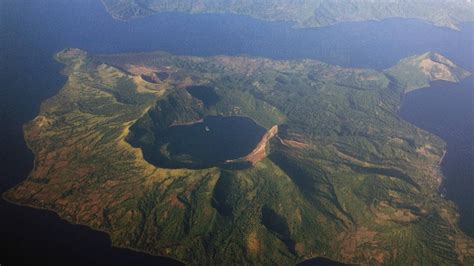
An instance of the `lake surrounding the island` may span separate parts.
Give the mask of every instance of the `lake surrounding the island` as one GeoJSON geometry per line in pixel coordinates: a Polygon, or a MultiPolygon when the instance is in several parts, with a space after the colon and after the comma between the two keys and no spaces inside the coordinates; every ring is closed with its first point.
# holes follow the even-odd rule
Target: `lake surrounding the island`
{"type": "MultiPolygon", "coordinates": [[[[0,2],[0,122],[3,128],[0,143],[0,194],[25,179],[33,165],[33,157],[23,141],[22,125],[33,118],[38,112],[41,102],[55,94],[65,82],[65,78],[59,74],[62,66],[53,60],[53,54],[66,47],[77,47],[93,53],[117,53],[162,50],[176,54],[197,55],[203,56],[220,54],[237,55],[243,54],[280,59],[312,58],[344,66],[383,69],[395,64],[399,59],[428,51],[440,52],[460,65],[472,71],[472,54],[474,23],[463,24],[460,31],[435,27],[422,21],[393,19],[376,22],[343,23],[326,28],[294,29],[290,23],[266,22],[243,16],[226,14],[191,15],[179,13],[166,13],[127,22],[114,20],[106,12],[99,0],[49,0],[39,1],[17,0],[5,0],[0,2]]],[[[90,230],[85,227],[68,224],[50,212],[12,205],[2,200],[0,204],[0,214],[1,254],[9,254],[11,260],[17,264],[29,263],[44,264],[58,263],[69,264],[69,255],[79,264],[95,263],[120,265],[172,263],[167,259],[111,247],[106,234],[90,230]]],[[[472,218],[467,215],[472,209],[473,182],[472,159],[472,126],[473,122],[472,105],[473,80],[471,78],[460,84],[435,83],[431,89],[420,90],[409,94],[401,111],[405,119],[444,138],[448,144],[448,152],[443,163],[443,170],[446,177],[446,195],[460,206],[463,228],[472,228],[472,218]]]]}
{"type": "Polygon", "coordinates": [[[406,95],[400,113],[403,118],[419,127],[435,134],[447,142],[447,151],[442,163],[442,169],[445,180],[440,192],[457,204],[461,214],[460,225],[465,232],[474,237],[474,123],[473,102],[474,82],[473,76],[459,83],[453,83],[441,81],[433,82],[430,87],[411,92],[406,95]]]}

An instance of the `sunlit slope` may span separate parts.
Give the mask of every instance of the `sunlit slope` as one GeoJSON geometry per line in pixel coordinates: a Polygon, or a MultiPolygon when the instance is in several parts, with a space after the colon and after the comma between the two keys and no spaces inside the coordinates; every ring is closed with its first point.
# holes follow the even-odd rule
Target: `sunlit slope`
{"type": "Polygon", "coordinates": [[[57,59],[64,63],[68,81],[58,94],[43,103],[39,116],[25,126],[25,137],[35,156],[35,168],[27,179],[3,196],[9,200],[21,204],[53,210],[65,219],[109,233],[114,245],[172,257],[190,264],[278,264],[289,265],[318,256],[351,263],[447,265],[473,263],[474,243],[458,229],[454,205],[440,197],[437,192],[441,179],[439,164],[445,145],[440,139],[401,120],[396,113],[405,88],[381,72],[361,69],[347,69],[311,60],[291,61],[275,61],[259,58],[217,56],[208,58],[178,56],[162,53],[93,56],[75,48],[58,53],[57,59]],[[243,167],[214,167],[199,169],[169,169],[155,166],[144,159],[145,145],[134,147],[129,143],[139,131],[141,144],[155,143],[161,129],[202,119],[206,115],[247,116],[267,129],[278,127],[278,133],[273,131],[265,152],[254,165],[243,167]],[[186,88],[198,85],[217,87],[218,100],[208,105],[188,93],[186,88]]]}
{"type": "Polygon", "coordinates": [[[452,82],[458,82],[472,74],[464,69],[456,65],[448,59],[440,54],[431,52],[428,52],[421,55],[416,55],[402,60],[396,65],[386,71],[386,73],[398,80],[400,84],[406,87],[406,92],[429,86],[430,82],[440,80],[452,82]]]}
{"type": "Polygon", "coordinates": [[[311,0],[301,1],[281,0],[275,1],[239,0],[179,0],[175,1],[159,0],[102,0],[107,9],[115,18],[124,19],[147,16],[158,12],[175,11],[194,13],[234,13],[252,16],[261,19],[275,21],[289,21],[294,22],[301,27],[316,27],[332,25],[342,22],[356,21],[377,20],[389,18],[403,18],[422,19],[430,22],[435,25],[454,29],[458,29],[459,23],[473,20],[474,4],[469,0],[414,0],[410,1],[402,0],[311,0]]]}

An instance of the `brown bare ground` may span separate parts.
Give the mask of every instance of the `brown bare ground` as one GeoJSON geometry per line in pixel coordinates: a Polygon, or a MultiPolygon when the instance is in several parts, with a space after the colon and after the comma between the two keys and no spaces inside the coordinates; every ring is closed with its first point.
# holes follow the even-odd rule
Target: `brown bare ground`
{"type": "Polygon", "coordinates": [[[278,127],[279,126],[275,125],[273,127],[268,130],[256,147],[252,152],[245,156],[234,160],[227,160],[226,163],[245,162],[249,162],[253,165],[260,161],[266,157],[266,147],[268,143],[278,132],[278,127]]]}
{"type": "Polygon", "coordinates": [[[297,140],[284,139],[280,138],[281,143],[286,146],[299,149],[304,149],[309,147],[309,145],[302,142],[296,141],[297,140]]]}
{"type": "Polygon", "coordinates": [[[418,216],[414,214],[408,209],[393,208],[386,202],[384,201],[379,203],[377,207],[375,208],[374,213],[376,217],[375,222],[380,224],[384,224],[388,221],[405,222],[410,222],[415,220],[418,219],[418,216]],[[384,212],[384,209],[391,209],[391,212],[388,213],[384,212]]]}
{"type": "Polygon", "coordinates": [[[250,252],[254,254],[256,254],[258,253],[260,249],[260,245],[259,241],[257,237],[257,233],[254,231],[250,233],[247,239],[247,247],[250,252]]]}
{"type": "Polygon", "coordinates": [[[178,199],[178,195],[175,193],[174,193],[170,196],[169,200],[171,205],[178,208],[183,209],[185,208],[185,205],[178,199]]]}
{"type": "Polygon", "coordinates": [[[304,244],[300,242],[301,243],[297,243],[295,246],[295,248],[296,252],[300,255],[303,255],[305,251],[305,246],[304,244]]]}
{"type": "Polygon", "coordinates": [[[159,71],[157,68],[149,66],[141,65],[126,65],[127,71],[132,74],[138,76],[142,74],[151,74],[156,72],[159,71]]]}
{"type": "MultiPolygon", "coordinates": [[[[344,259],[344,261],[352,261],[355,256],[359,246],[366,244],[371,244],[376,245],[377,243],[374,239],[377,233],[368,229],[363,226],[358,226],[354,231],[346,233],[341,233],[340,237],[342,238],[341,255],[344,259]]],[[[379,250],[373,249],[370,253],[363,255],[374,259],[381,263],[383,262],[385,255],[379,250]]]]}
{"type": "Polygon", "coordinates": [[[470,240],[465,236],[463,235],[459,235],[454,238],[455,244],[455,248],[458,255],[458,259],[462,262],[464,261],[464,257],[469,256],[474,256],[474,246],[470,240]]]}

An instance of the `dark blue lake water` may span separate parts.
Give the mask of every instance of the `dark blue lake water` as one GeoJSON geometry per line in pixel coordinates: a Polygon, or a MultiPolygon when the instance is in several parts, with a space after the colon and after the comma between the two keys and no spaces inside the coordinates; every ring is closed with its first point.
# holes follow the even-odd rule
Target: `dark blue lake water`
{"type": "MultiPolygon", "coordinates": [[[[23,140],[22,125],[37,114],[41,102],[56,93],[66,80],[59,73],[61,66],[52,60],[53,54],[66,47],[78,47],[93,53],[111,53],[162,50],[177,54],[197,55],[242,54],[280,59],[312,58],[339,65],[382,69],[391,66],[403,57],[428,51],[440,52],[462,66],[472,70],[472,55],[474,23],[464,24],[461,31],[438,28],[422,21],[394,19],[377,22],[344,23],[330,27],[315,29],[294,29],[291,24],[265,22],[238,15],[190,15],[178,13],[167,13],[128,22],[114,20],[106,12],[99,0],[0,0],[0,121],[2,128],[0,139],[0,193],[22,181],[31,169],[33,158],[23,140]]],[[[112,248],[106,235],[78,226],[69,225],[52,213],[12,205],[0,200],[0,233],[1,237],[0,264],[5,253],[15,264],[88,263],[115,264],[147,264],[170,263],[167,259],[153,257],[134,252],[112,248]]],[[[438,90],[442,92],[449,89],[452,97],[441,97],[422,103],[428,106],[435,104],[445,106],[444,110],[449,113],[458,104],[472,106],[472,102],[464,102],[466,95],[441,84],[438,90]]],[[[456,138],[435,132],[446,139],[450,148],[446,160],[457,153],[456,138]]],[[[418,104],[416,99],[424,99],[423,94],[429,94],[427,90],[417,92],[420,96],[410,96],[405,108],[412,104],[418,104]]],[[[466,121],[461,119],[447,129],[455,127],[460,136],[466,136],[462,128],[466,121]]],[[[448,196],[457,194],[456,186],[447,186],[448,196]]],[[[449,166],[445,173],[453,183],[457,175],[451,175],[449,166]]],[[[467,93],[472,93],[472,83],[466,85],[467,93]]],[[[415,124],[428,118],[411,119],[415,124]]],[[[472,181],[472,174],[464,179],[472,181]]],[[[458,203],[464,200],[454,198],[458,203]]],[[[403,116],[411,117],[409,112],[403,116]]]]}
{"type": "Polygon", "coordinates": [[[442,169],[445,179],[441,192],[456,203],[461,214],[460,225],[463,231],[474,238],[474,112],[474,99],[473,95],[474,89],[474,76],[459,83],[452,83],[441,81],[433,82],[430,88],[419,89],[406,95],[400,113],[403,118],[419,127],[435,134],[447,141],[447,152],[442,162],[442,169]]]}

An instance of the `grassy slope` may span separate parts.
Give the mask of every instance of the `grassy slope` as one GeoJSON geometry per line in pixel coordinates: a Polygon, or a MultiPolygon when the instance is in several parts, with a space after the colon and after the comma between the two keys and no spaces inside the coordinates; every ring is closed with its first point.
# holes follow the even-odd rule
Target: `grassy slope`
{"type": "Polygon", "coordinates": [[[458,82],[472,74],[470,72],[456,65],[448,59],[438,53],[428,52],[421,55],[417,55],[403,59],[396,65],[385,71],[389,75],[394,78],[405,87],[407,92],[422,88],[428,87],[431,81],[441,80],[453,82],[458,82]]]}
{"type": "Polygon", "coordinates": [[[181,0],[177,1],[159,0],[102,0],[108,10],[115,18],[126,19],[147,16],[157,12],[170,11],[178,11],[196,13],[218,13],[227,12],[247,15],[265,20],[294,21],[301,27],[315,27],[332,25],[341,22],[353,21],[376,20],[395,17],[424,19],[435,25],[457,29],[460,22],[467,21],[472,21],[473,4],[465,0],[452,0],[410,1],[398,0],[382,1],[348,0],[304,0],[300,1],[282,0],[275,1],[235,0],[181,0]]]}
{"type": "Polygon", "coordinates": [[[463,262],[468,265],[474,256],[474,242],[463,235],[456,225],[457,218],[454,205],[438,196],[437,189],[441,176],[438,163],[445,147],[441,140],[401,120],[396,113],[404,88],[392,82],[382,73],[370,70],[346,69],[314,61],[274,61],[265,59],[238,57],[182,57],[161,53],[102,56],[90,56],[80,50],[65,50],[56,57],[66,65],[67,83],[58,94],[43,104],[39,116],[25,126],[25,134],[28,144],[35,154],[35,167],[27,180],[5,194],[6,199],[21,204],[50,209],[71,222],[84,224],[109,233],[114,245],[136,249],[159,255],[170,256],[191,264],[222,264],[226,263],[263,264],[292,264],[318,255],[346,262],[363,263],[449,265],[463,262]],[[167,117],[179,117],[185,122],[213,112],[248,116],[268,128],[275,123],[282,124],[279,134],[271,141],[268,158],[247,169],[235,170],[213,168],[198,170],[156,168],[144,160],[141,149],[131,147],[126,141],[131,126],[154,127],[168,126],[167,117]],[[188,97],[181,88],[199,84],[212,84],[219,87],[225,97],[212,110],[162,109],[166,106],[177,106],[188,97]],[[151,70],[171,72],[168,79],[154,84],[142,81],[137,73],[151,70]],[[148,116],[160,114],[165,111],[163,118],[144,123],[148,116]]]}

